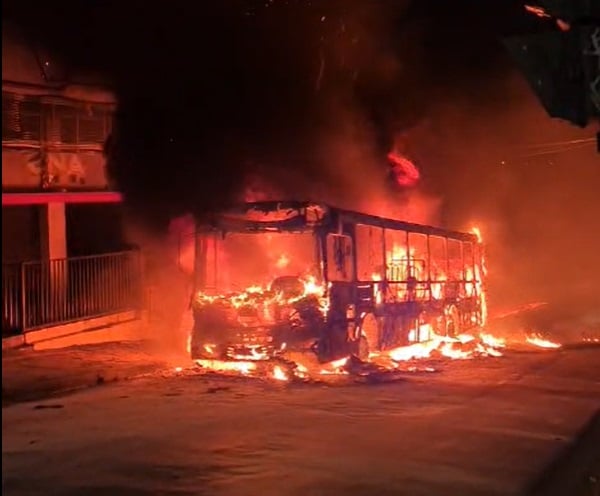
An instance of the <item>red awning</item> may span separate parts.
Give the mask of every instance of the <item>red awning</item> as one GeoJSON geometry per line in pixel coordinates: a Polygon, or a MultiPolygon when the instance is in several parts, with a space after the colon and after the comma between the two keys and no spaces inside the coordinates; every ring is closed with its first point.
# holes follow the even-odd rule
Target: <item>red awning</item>
{"type": "Polygon", "coordinates": [[[2,206],[9,206],[40,205],[51,203],[118,203],[123,201],[122,194],[117,192],[46,192],[42,193],[2,193],[2,206]]]}

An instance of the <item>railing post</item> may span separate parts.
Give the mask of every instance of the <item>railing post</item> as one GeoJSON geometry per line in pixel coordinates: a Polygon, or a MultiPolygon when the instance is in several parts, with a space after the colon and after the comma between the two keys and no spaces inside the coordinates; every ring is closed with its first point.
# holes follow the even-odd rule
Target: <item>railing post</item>
{"type": "Polygon", "coordinates": [[[136,311],[139,317],[145,317],[148,313],[151,305],[146,290],[145,256],[140,250],[118,253],[31,262],[27,261],[11,264],[10,271],[3,270],[3,299],[5,324],[21,333],[40,327],[55,325],[75,320],[87,319],[105,314],[127,311],[136,311]]]}
{"type": "Polygon", "coordinates": [[[21,261],[20,266],[20,302],[21,324],[21,332],[24,334],[27,328],[26,317],[26,299],[27,293],[26,288],[25,263],[21,261]]]}
{"type": "Polygon", "coordinates": [[[139,276],[140,285],[139,292],[140,304],[142,312],[142,316],[147,310],[146,299],[146,290],[145,292],[146,284],[146,279],[145,268],[146,264],[144,254],[141,250],[138,250],[139,276]]]}

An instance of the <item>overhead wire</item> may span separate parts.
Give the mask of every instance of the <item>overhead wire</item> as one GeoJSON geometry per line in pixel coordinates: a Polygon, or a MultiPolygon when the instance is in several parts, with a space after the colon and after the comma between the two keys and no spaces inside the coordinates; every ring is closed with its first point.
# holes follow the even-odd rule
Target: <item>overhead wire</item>
{"type": "Polygon", "coordinates": [[[516,145],[521,148],[539,148],[557,146],[577,144],[584,143],[595,143],[597,139],[593,137],[591,138],[586,138],[569,140],[546,143],[526,144],[520,145],[516,145]]]}
{"type": "Polygon", "coordinates": [[[545,155],[549,155],[562,153],[570,151],[577,150],[584,148],[593,144],[595,144],[595,140],[576,143],[570,146],[566,146],[551,148],[544,150],[536,150],[531,152],[531,153],[520,155],[519,158],[526,158],[545,155]]]}

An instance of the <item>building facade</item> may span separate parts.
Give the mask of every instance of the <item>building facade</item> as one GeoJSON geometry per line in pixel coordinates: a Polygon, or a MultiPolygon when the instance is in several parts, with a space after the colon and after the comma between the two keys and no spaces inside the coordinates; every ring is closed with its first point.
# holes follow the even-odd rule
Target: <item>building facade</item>
{"type": "Polygon", "coordinates": [[[111,133],[116,102],[114,95],[106,87],[87,77],[75,76],[64,69],[57,58],[50,56],[26,39],[17,27],[3,23],[2,34],[2,171],[3,287],[3,336],[137,308],[139,303],[139,266],[132,251],[127,249],[123,235],[121,195],[110,187],[106,171],[105,144],[111,133]]]}
{"type": "Polygon", "coordinates": [[[97,205],[118,204],[121,200],[120,195],[110,190],[105,170],[104,144],[111,131],[116,102],[113,94],[97,84],[80,84],[69,81],[66,73],[55,60],[38,50],[13,26],[3,24],[2,59],[2,151],[3,263],[43,258],[55,259],[77,254],[77,242],[72,243],[75,247],[69,251],[67,219],[72,218],[75,226],[83,216],[75,205],[86,205],[89,212],[101,212],[97,205]]]}

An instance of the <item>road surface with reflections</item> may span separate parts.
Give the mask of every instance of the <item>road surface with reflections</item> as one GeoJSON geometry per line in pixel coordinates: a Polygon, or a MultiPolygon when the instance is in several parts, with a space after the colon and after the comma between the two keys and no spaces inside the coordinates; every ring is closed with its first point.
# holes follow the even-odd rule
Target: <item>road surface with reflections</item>
{"type": "Polygon", "coordinates": [[[56,399],[4,407],[2,455],[3,495],[233,495],[237,496],[386,495],[502,495],[527,493],[552,494],[593,494],[594,470],[598,470],[598,448],[583,438],[568,457],[564,456],[573,440],[598,411],[600,394],[600,352],[599,348],[529,353],[509,353],[503,357],[438,363],[436,373],[406,375],[405,379],[383,384],[357,384],[348,379],[337,385],[291,384],[192,375],[156,376],[105,386],[56,399]]]}

